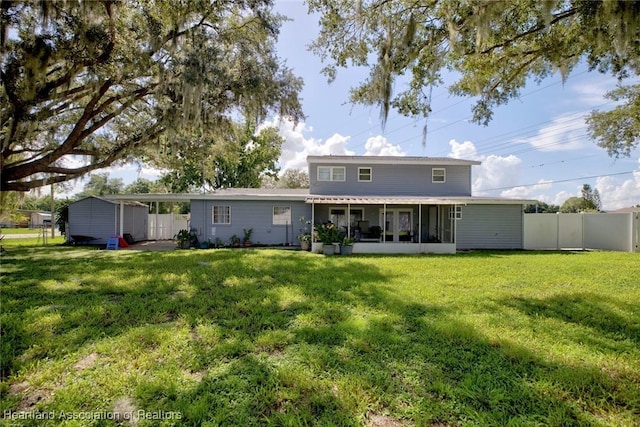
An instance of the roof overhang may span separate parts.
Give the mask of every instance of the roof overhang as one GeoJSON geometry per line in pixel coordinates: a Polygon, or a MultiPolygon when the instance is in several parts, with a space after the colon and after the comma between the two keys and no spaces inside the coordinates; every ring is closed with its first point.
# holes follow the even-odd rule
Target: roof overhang
{"type": "Polygon", "coordinates": [[[447,197],[443,198],[433,197],[416,197],[412,196],[402,197],[358,196],[313,195],[306,198],[306,203],[315,204],[331,204],[338,205],[342,204],[359,205],[463,205],[498,204],[524,205],[536,202],[534,200],[515,199],[499,198],[477,197],[447,197]]]}
{"type": "Polygon", "coordinates": [[[263,189],[255,189],[259,191],[247,191],[246,189],[240,189],[236,191],[230,190],[211,193],[196,194],[180,193],[161,194],[157,193],[141,194],[125,194],[102,196],[112,201],[119,201],[158,202],[172,202],[176,203],[183,202],[190,202],[194,200],[268,200],[286,201],[304,201],[308,194],[308,190],[295,192],[291,191],[287,192],[261,191],[263,189]]]}
{"type": "Polygon", "coordinates": [[[463,165],[465,166],[480,165],[480,161],[460,159],[445,157],[428,157],[406,156],[307,156],[307,163],[330,164],[352,164],[367,165],[374,164],[397,165],[427,165],[440,166],[463,165]]]}

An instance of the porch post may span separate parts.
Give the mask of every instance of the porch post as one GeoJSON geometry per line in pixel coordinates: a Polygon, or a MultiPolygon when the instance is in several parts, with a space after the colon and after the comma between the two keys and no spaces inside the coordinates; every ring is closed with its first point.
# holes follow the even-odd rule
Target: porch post
{"type": "Polygon", "coordinates": [[[349,238],[351,237],[350,228],[350,203],[348,203],[347,206],[347,237],[349,238]]]}
{"type": "Polygon", "coordinates": [[[422,217],[422,205],[420,202],[418,213],[419,213],[418,226],[418,231],[417,229],[418,235],[418,243],[421,244],[421,231],[422,225],[421,221],[422,217]]]}
{"type": "Polygon", "coordinates": [[[122,201],[120,201],[120,213],[119,224],[119,228],[120,234],[119,232],[118,236],[123,236],[124,222],[124,202],[122,201]]]}
{"type": "MultiPolygon", "coordinates": [[[[155,240],[160,240],[159,231],[159,200],[156,201],[155,220],[155,240]]],[[[173,221],[171,221],[171,232],[172,230],[172,225],[173,221]]]]}
{"type": "Polygon", "coordinates": [[[386,243],[386,201],[383,205],[383,214],[382,223],[383,221],[382,230],[382,242],[386,243]]]}
{"type": "Polygon", "coordinates": [[[312,204],[311,223],[311,227],[312,227],[311,231],[312,237],[311,241],[314,242],[315,242],[315,235],[314,231],[315,223],[315,204],[312,200],[312,204]]]}

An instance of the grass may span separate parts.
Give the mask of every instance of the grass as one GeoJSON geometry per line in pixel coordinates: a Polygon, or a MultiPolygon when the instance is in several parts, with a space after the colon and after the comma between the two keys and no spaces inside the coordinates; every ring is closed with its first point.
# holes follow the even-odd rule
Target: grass
{"type": "MultiPolygon", "coordinates": [[[[43,229],[29,228],[8,228],[2,227],[0,230],[0,234],[5,235],[28,234],[34,234],[36,235],[41,233],[43,229]]],[[[47,229],[47,230],[50,235],[50,229],[47,229]]]]}
{"type": "Polygon", "coordinates": [[[329,257],[302,252],[270,250],[201,250],[160,252],[102,251],[71,247],[15,247],[2,257],[2,375],[0,410],[27,425],[115,425],[120,422],[141,425],[342,425],[346,426],[551,425],[636,425],[640,424],[640,254],[604,252],[548,253],[508,252],[478,252],[444,256],[377,256],[329,257]]]}

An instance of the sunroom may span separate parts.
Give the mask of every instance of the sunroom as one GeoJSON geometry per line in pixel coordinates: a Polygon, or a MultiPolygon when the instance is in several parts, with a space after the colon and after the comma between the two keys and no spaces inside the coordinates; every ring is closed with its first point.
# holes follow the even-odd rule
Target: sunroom
{"type": "MultiPolygon", "coordinates": [[[[461,208],[466,202],[462,198],[398,197],[327,196],[314,196],[307,197],[306,202],[312,205],[312,220],[314,224],[331,222],[340,228],[345,236],[349,236],[355,240],[353,253],[456,253],[456,220],[461,218],[461,208]]],[[[314,242],[313,251],[320,251],[321,242],[314,242]]]]}

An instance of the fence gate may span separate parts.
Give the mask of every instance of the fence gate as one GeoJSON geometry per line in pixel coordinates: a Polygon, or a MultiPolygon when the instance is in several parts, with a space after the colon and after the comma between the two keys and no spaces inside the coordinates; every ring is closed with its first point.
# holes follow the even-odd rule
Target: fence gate
{"type": "Polygon", "coordinates": [[[148,215],[148,239],[153,240],[172,240],[179,230],[184,229],[188,229],[189,218],[189,214],[152,214],[154,213],[148,215]]]}

